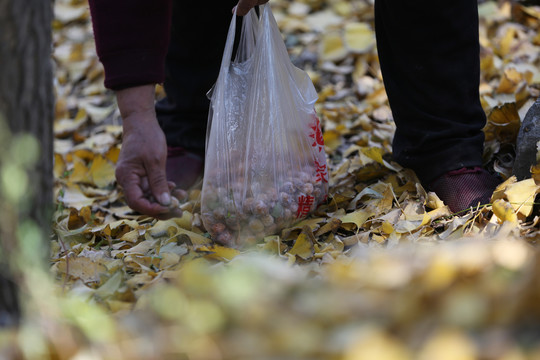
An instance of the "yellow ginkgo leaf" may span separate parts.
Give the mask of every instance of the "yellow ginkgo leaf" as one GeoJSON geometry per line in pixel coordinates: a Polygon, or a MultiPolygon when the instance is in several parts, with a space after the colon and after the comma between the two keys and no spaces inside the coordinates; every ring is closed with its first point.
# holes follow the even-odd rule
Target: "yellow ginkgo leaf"
{"type": "Polygon", "coordinates": [[[383,164],[383,159],[382,157],[383,153],[383,149],[379,147],[365,147],[363,148],[362,149],[362,153],[370,158],[380,164],[383,164]]]}
{"type": "Polygon", "coordinates": [[[210,246],[202,246],[197,249],[197,251],[202,252],[209,252],[204,257],[210,259],[223,260],[231,260],[235,257],[240,254],[239,250],[233,248],[216,245],[210,246]]]}
{"type": "Polygon", "coordinates": [[[526,217],[532,213],[534,200],[536,195],[540,191],[540,186],[535,183],[534,179],[531,178],[511,184],[506,188],[505,193],[507,199],[514,209],[519,213],[526,217]]]}
{"type": "Polygon", "coordinates": [[[511,204],[504,200],[499,199],[494,201],[492,208],[493,212],[501,222],[507,221],[513,223],[517,223],[517,216],[514,209],[511,204]]]}
{"type": "Polygon", "coordinates": [[[345,25],[345,32],[344,36],[345,40],[345,44],[352,53],[360,54],[369,52],[375,45],[375,36],[374,32],[371,28],[368,23],[349,23],[345,25]]]}
{"type": "Polygon", "coordinates": [[[73,168],[69,176],[69,181],[73,183],[90,183],[91,180],[88,168],[82,160],[77,157],[73,157],[73,168]]]}
{"type": "Polygon", "coordinates": [[[66,169],[66,165],[63,157],[59,154],[55,154],[54,157],[54,170],[53,170],[55,178],[62,178],[65,174],[66,169]]]}
{"type": "Polygon", "coordinates": [[[114,147],[113,147],[104,155],[106,159],[107,159],[113,163],[115,164],[117,162],[120,152],[120,147],[116,146],[114,147]]]}
{"type": "Polygon", "coordinates": [[[350,213],[338,218],[343,223],[352,223],[356,225],[358,229],[362,227],[365,222],[372,216],[371,212],[365,209],[361,209],[350,213]]]}
{"type": "Polygon", "coordinates": [[[320,57],[322,61],[337,61],[343,59],[347,55],[348,51],[345,45],[341,35],[339,32],[328,32],[323,35],[321,39],[320,52],[320,57]]]}
{"type": "Polygon", "coordinates": [[[303,231],[297,238],[292,249],[288,253],[292,255],[295,255],[305,260],[310,260],[313,256],[315,251],[313,242],[311,238],[303,231]]]}
{"type": "Polygon", "coordinates": [[[91,167],[89,171],[93,181],[95,185],[101,188],[106,186],[114,182],[115,178],[115,170],[114,166],[111,162],[100,155],[96,155],[92,163],[91,167]]]}
{"type": "Polygon", "coordinates": [[[386,234],[390,234],[394,231],[394,227],[393,226],[390,222],[386,221],[384,221],[381,226],[381,230],[386,234]]]}
{"type": "Polygon", "coordinates": [[[339,147],[342,143],[341,136],[339,132],[335,130],[328,130],[324,132],[323,137],[325,145],[325,146],[328,150],[333,151],[339,147]]]}

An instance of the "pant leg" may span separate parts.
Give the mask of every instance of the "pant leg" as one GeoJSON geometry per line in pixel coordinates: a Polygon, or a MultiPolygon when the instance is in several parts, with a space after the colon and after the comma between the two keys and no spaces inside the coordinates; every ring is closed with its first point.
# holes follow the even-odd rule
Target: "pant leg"
{"type": "Polygon", "coordinates": [[[479,92],[480,77],[477,2],[470,0],[435,1],[427,0],[375,0],[376,33],[378,53],[385,86],[397,128],[393,142],[393,152],[395,160],[404,166],[413,169],[423,183],[427,183],[445,172],[463,167],[481,165],[484,137],[482,130],[485,124],[485,115],[480,103],[479,92]]]}
{"type": "Polygon", "coordinates": [[[169,48],[166,60],[166,77],[164,85],[167,97],[156,104],[156,110],[159,123],[166,135],[167,145],[175,147],[182,147],[200,153],[204,153],[209,103],[206,94],[213,85],[217,78],[232,13],[230,13],[237,0],[226,0],[210,3],[201,1],[193,1],[189,2],[174,0],[173,7],[171,37],[169,48]]]}

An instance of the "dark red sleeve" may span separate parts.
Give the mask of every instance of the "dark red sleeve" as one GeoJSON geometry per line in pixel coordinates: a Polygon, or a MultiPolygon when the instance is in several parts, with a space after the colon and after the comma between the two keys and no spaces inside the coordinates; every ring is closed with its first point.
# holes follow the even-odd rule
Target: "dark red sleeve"
{"type": "Polygon", "coordinates": [[[97,52],[100,60],[103,64],[105,69],[105,87],[115,90],[133,86],[164,82],[164,66],[170,35],[171,10],[172,0],[89,0],[97,52]]]}

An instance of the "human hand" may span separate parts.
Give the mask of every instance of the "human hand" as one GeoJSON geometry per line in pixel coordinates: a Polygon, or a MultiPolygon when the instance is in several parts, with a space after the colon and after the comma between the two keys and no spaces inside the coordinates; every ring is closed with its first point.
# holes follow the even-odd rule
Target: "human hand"
{"type": "Polygon", "coordinates": [[[117,91],[118,104],[123,118],[123,142],[116,169],[116,177],[119,184],[123,187],[127,203],[131,208],[143,214],[162,219],[181,216],[182,212],[178,206],[178,201],[170,195],[175,185],[166,181],[165,165],[167,154],[167,150],[165,137],[157,122],[153,104],[153,85],[149,85],[117,91]]]}
{"type": "Polygon", "coordinates": [[[246,15],[254,6],[261,5],[266,3],[270,0],[239,0],[237,4],[233,9],[233,13],[235,8],[237,12],[237,15],[242,16],[246,15]]]}

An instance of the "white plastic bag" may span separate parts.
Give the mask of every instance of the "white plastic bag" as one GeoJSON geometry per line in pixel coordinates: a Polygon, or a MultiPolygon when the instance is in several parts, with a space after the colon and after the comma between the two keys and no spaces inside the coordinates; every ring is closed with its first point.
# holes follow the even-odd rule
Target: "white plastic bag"
{"type": "Polygon", "coordinates": [[[211,93],[211,104],[206,149],[205,174],[202,191],[201,211],[203,223],[216,242],[231,246],[254,242],[268,235],[273,234],[305,217],[326,199],[328,187],[328,175],[322,134],[319,121],[314,110],[317,94],[308,75],[291,63],[280,33],[269,6],[261,6],[260,19],[253,10],[244,17],[240,42],[235,60],[231,62],[236,24],[235,15],[231,23],[218,79],[211,93]]]}

